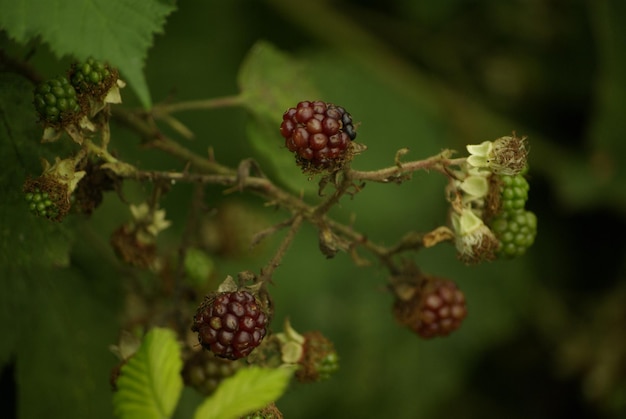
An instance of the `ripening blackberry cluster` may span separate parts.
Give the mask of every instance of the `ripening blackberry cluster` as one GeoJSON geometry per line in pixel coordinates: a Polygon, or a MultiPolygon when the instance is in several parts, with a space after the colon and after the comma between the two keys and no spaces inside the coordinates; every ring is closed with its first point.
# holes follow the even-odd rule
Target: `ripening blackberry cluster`
{"type": "Polygon", "coordinates": [[[467,314],[466,300],[463,293],[452,280],[435,277],[427,277],[420,280],[421,284],[411,298],[401,298],[397,294],[394,306],[394,315],[399,322],[412,330],[421,337],[425,339],[446,336],[460,327],[467,314]]]}
{"type": "Polygon", "coordinates": [[[464,295],[451,280],[436,279],[426,288],[422,294],[421,299],[420,314],[419,321],[413,325],[413,329],[423,338],[430,338],[438,336],[445,336],[457,329],[458,329],[467,314],[466,303],[464,295]]]}
{"type": "Polygon", "coordinates": [[[350,144],[356,137],[356,131],[350,114],[342,107],[320,101],[303,101],[298,103],[296,107],[288,109],[283,116],[283,121],[280,127],[280,133],[285,139],[285,146],[296,155],[296,161],[306,171],[312,171],[330,169],[341,166],[342,163],[350,159],[350,144]]]}
{"type": "Polygon", "coordinates": [[[217,356],[234,360],[245,357],[260,344],[266,333],[266,328],[269,320],[260,303],[254,295],[247,291],[240,291],[216,293],[208,296],[200,306],[197,311],[193,322],[192,331],[198,332],[198,338],[201,345],[212,352],[217,356]]]}

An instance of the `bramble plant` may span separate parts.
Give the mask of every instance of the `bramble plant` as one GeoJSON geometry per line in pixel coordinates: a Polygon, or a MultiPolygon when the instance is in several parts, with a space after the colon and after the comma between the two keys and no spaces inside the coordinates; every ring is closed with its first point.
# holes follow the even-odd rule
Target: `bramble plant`
{"type": "MultiPolygon", "coordinates": [[[[328,379],[338,367],[338,356],[331,341],[318,331],[298,333],[288,321],[281,332],[271,321],[276,303],[269,286],[304,222],[318,229],[320,256],[331,259],[341,252],[349,254],[356,265],[362,265],[366,252],[388,270],[388,288],[394,299],[393,312],[398,322],[424,339],[446,336],[461,327],[468,310],[464,294],[455,281],[422,272],[410,255],[446,242],[455,245],[460,263],[473,264],[522,255],[535,239],[537,221],[533,214],[525,209],[529,186],[522,173],[528,168],[526,138],[513,134],[467,146],[467,156],[458,156],[450,149],[420,160],[405,160],[406,149],[399,149],[389,166],[374,170],[357,170],[358,155],[367,152],[367,121],[355,120],[345,108],[310,97],[279,111],[280,102],[275,102],[270,119],[283,118],[274,128],[274,153],[290,154],[302,177],[317,185],[318,197],[306,196],[266,174],[260,163],[246,158],[233,167],[219,162],[216,157],[196,154],[163,132],[155,122],[162,121],[178,132],[187,132],[173,116],[177,111],[220,106],[220,98],[201,102],[160,103],[149,111],[122,108],[120,91],[125,85],[111,65],[91,58],[72,65],[67,74],[39,84],[34,90],[34,106],[44,127],[42,142],[72,141],[75,145],[69,153],[55,157],[55,164],[44,163],[43,173],[29,177],[23,185],[26,204],[33,214],[58,223],[75,213],[92,213],[99,205],[104,192],[134,181],[152,186],[153,193],[146,202],[128,205],[133,218],[113,232],[110,243],[122,262],[152,274],[154,278],[165,277],[171,269],[183,269],[174,282],[180,305],[174,312],[161,312],[158,325],[149,320],[125,326],[136,334],[126,334],[114,348],[121,360],[112,377],[115,411],[121,418],[171,416],[184,383],[210,396],[197,410],[196,417],[231,417],[249,414],[274,402],[285,389],[291,376],[304,383],[328,379]],[[283,222],[258,231],[252,242],[257,244],[282,230],[288,230],[274,254],[261,270],[255,273],[242,266],[235,279],[229,275],[215,290],[207,290],[212,269],[211,256],[188,243],[190,237],[182,237],[174,267],[166,251],[158,246],[157,237],[172,225],[160,201],[169,188],[185,182],[196,184],[201,191],[207,184],[255,194],[285,213],[283,222]],[[392,185],[408,183],[417,170],[445,177],[448,186],[440,192],[449,200],[449,214],[441,214],[442,225],[428,232],[411,232],[388,246],[370,240],[366,234],[333,218],[329,212],[345,198],[357,200],[368,182],[392,185]],[[170,153],[187,163],[184,171],[145,170],[110,152],[116,141],[109,122],[116,121],[140,137],[144,145],[170,153]],[[242,391],[229,406],[221,392],[242,391]],[[152,385],[154,392],[144,390],[152,385]]],[[[282,54],[267,45],[256,46],[242,71],[253,73],[258,61],[282,54]]],[[[166,296],[157,294],[144,303],[157,309],[166,296]]],[[[267,412],[245,417],[281,417],[274,405],[267,412]]],[[[239,103],[246,107],[248,95],[244,81],[239,103]]]]}
{"type": "Polygon", "coordinates": [[[511,417],[621,419],[626,417],[626,296],[623,233],[626,226],[626,150],[621,132],[626,94],[625,1],[574,1],[568,8],[546,1],[310,1],[270,0],[258,1],[0,0],[0,293],[2,417],[154,418],[389,417],[394,419],[511,417]]]}

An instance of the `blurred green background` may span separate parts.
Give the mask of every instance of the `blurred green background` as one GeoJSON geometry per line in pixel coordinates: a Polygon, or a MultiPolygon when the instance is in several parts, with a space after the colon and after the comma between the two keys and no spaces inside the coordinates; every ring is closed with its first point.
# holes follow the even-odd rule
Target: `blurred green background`
{"type": "MultiPolygon", "coordinates": [[[[467,296],[469,314],[461,329],[448,338],[424,342],[395,323],[391,311],[392,300],[384,286],[387,273],[380,266],[356,267],[345,253],[327,261],[318,250],[316,230],[305,226],[274,276],[275,328],[288,316],[299,331],[319,329],[334,341],[341,358],[341,370],[327,383],[294,386],[277,404],[287,418],[576,418],[626,418],[626,144],[623,139],[626,104],[626,3],[622,1],[544,0],[442,0],[437,2],[356,0],[299,2],[286,0],[250,1],[180,1],[149,53],[146,72],[153,100],[189,100],[237,94],[237,71],[252,46],[262,39],[300,60],[324,99],[344,106],[359,123],[358,140],[369,147],[352,165],[359,170],[391,166],[396,149],[409,147],[408,159],[422,159],[449,147],[464,152],[464,146],[516,132],[530,137],[530,209],[538,215],[539,227],[536,243],[522,259],[467,267],[457,262],[453,247],[445,244],[413,255],[423,271],[454,279],[467,296]]],[[[91,417],[111,417],[108,371],[116,362],[105,346],[116,341],[115,321],[122,307],[122,290],[111,265],[112,253],[106,246],[109,234],[129,217],[125,206],[113,192],[90,220],[72,222],[88,245],[74,252],[75,281],[94,301],[72,309],[91,314],[76,330],[69,351],[91,351],[83,374],[74,370],[75,399],[94,404],[91,417]]],[[[333,214],[344,221],[354,219],[354,227],[376,241],[390,245],[408,230],[427,231],[446,222],[445,180],[436,173],[416,173],[411,181],[399,186],[370,184],[352,200],[344,198],[333,214]]],[[[247,114],[242,108],[180,113],[180,118],[197,136],[188,145],[202,154],[211,145],[219,161],[233,165],[245,157],[266,160],[246,137],[247,114]]],[[[182,170],[182,164],[157,151],[140,149],[136,138],[114,124],[113,145],[124,159],[145,169],[182,170]]],[[[175,226],[163,237],[163,247],[174,247],[189,210],[191,186],[175,187],[162,202],[175,226]]],[[[14,394],[25,418],[39,410],[28,402],[36,391],[22,387],[19,356],[8,359],[2,375],[3,394],[14,394]]],[[[215,259],[219,276],[262,267],[278,243],[277,236],[250,257],[215,259]]],[[[262,208],[260,199],[246,195],[225,196],[216,188],[206,195],[210,205],[236,201],[256,210],[267,223],[283,220],[287,213],[262,208]]],[[[30,345],[39,345],[39,361],[20,361],[42,366],[43,383],[62,381],[64,368],[50,369],[55,348],[34,338],[30,345]]],[[[58,61],[40,45],[31,59],[44,75],[59,73],[69,61],[58,61]]],[[[177,417],[186,417],[197,398],[190,389],[183,397],[177,417]]],[[[125,105],[138,104],[127,90],[125,105]]],[[[131,187],[129,194],[142,194],[142,187],[131,187]]],[[[37,391],[52,391],[44,383],[37,391]]]]}

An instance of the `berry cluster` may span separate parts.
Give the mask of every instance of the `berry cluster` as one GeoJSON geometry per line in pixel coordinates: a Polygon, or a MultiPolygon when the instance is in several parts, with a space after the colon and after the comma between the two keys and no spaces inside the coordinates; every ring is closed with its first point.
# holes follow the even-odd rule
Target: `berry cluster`
{"type": "Polygon", "coordinates": [[[451,217],[459,259],[468,264],[490,261],[498,257],[513,257],[521,255],[533,244],[536,234],[536,217],[525,209],[530,186],[524,176],[528,169],[527,158],[526,137],[518,137],[514,134],[492,141],[486,141],[478,145],[468,145],[467,148],[470,153],[459,177],[454,184],[456,190],[451,199],[453,212],[451,217]]]}
{"type": "Polygon", "coordinates": [[[59,76],[42,83],[36,87],[34,95],[34,105],[41,119],[45,124],[53,126],[64,126],[76,121],[81,109],[79,105],[76,89],[70,83],[66,77],[59,76]]]}
{"type": "Polygon", "coordinates": [[[497,213],[504,212],[511,212],[523,210],[528,199],[529,184],[522,174],[512,175],[496,175],[494,174],[496,189],[500,189],[498,194],[499,202],[497,206],[497,213]]]}
{"type": "Polygon", "coordinates": [[[69,72],[69,79],[79,95],[89,95],[97,99],[101,98],[106,93],[107,93],[116,81],[118,77],[117,71],[111,68],[106,63],[98,61],[92,58],[88,58],[85,62],[73,64],[69,72]]]}
{"type": "Polygon", "coordinates": [[[55,219],[59,214],[59,210],[57,206],[53,203],[48,192],[42,192],[38,187],[34,191],[25,193],[25,198],[28,204],[29,210],[33,213],[39,216],[45,217],[51,219],[55,219]]]}
{"type": "Polygon", "coordinates": [[[306,171],[315,171],[339,167],[346,161],[350,160],[350,144],[356,137],[356,133],[351,116],[343,107],[320,101],[303,101],[298,103],[296,107],[288,109],[283,116],[283,121],[280,127],[280,133],[285,139],[285,145],[291,152],[295,153],[298,164],[306,171]]]}
{"type": "Polygon", "coordinates": [[[491,228],[500,242],[499,255],[504,257],[511,258],[523,255],[526,251],[533,243],[535,239],[537,230],[537,219],[534,213],[523,209],[515,211],[505,211],[491,221],[491,228]]]}
{"type": "Polygon", "coordinates": [[[512,258],[523,255],[534,242],[537,230],[537,220],[535,214],[525,209],[528,196],[529,184],[521,173],[514,175],[491,175],[494,179],[492,183],[495,190],[495,202],[492,206],[496,213],[488,218],[488,225],[500,243],[497,253],[499,257],[512,258]]]}
{"type": "Polygon", "coordinates": [[[268,317],[264,312],[260,303],[254,295],[247,291],[240,290],[231,292],[220,292],[207,296],[196,312],[193,323],[192,331],[198,332],[198,338],[201,345],[206,349],[221,357],[231,359],[237,359],[245,357],[260,344],[266,333],[268,317]]]}
{"type": "Polygon", "coordinates": [[[467,314],[465,297],[453,281],[439,278],[427,278],[413,294],[409,299],[403,299],[397,296],[394,308],[394,314],[399,321],[423,338],[427,339],[440,336],[446,336],[460,327],[467,314]]]}

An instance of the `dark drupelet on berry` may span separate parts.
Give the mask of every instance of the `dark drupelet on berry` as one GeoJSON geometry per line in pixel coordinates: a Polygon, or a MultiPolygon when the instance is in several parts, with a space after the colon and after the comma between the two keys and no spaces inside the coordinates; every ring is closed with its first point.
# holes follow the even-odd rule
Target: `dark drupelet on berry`
{"type": "Polygon", "coordinates": [[[453,281],[446,279],[434,277],[424,277],[420,280],[416,281],[416,285],[409,287],[410,291],[404,295],[397,294],[394,306],[394,315],[399,322],[412,330],[421,337],[427,339],[442,336],[446,336],[460,327],[467,314],[466,301],[463,292],[459,290],[453,281]]]}
{"type": "Polygon", "coordinates": [[[59,76],[39,84],[35,89],[34,94],[34,104],[42,122],[47,125],[58,127],[64,127],[77,121],[81,113],[81,108],[77,99],[77,95],[75,90],[66,77],[59,76]]]}
{"type": "Polygon", "coordinates": [[[221,357],[234,360],[245,357],[251,353],[261,342],[265,335],[269,318],[264,311],[260,302],[254,295],[247,291],[240,290],[231,292],[219,292],[208,295],[198,309],[193,321],[192,331],[198,332],[198,338],[201,345],[206,349],[221,357]]]}
{"type": "Polygon", "coordinates": [[[280,131],[285,140],[286,147],[295,154],[297,163],[306,171],[312,172],[338,168],[345,162],[349,161],[351,157],[351,141],[356,138],[356,131],[350,114],[342,107],[333,104],[320,101],[302,101],[294,108],[290,108],[284,113],[280,131]]]}

